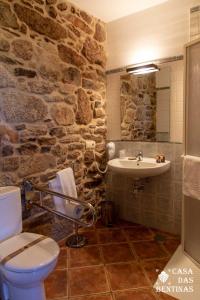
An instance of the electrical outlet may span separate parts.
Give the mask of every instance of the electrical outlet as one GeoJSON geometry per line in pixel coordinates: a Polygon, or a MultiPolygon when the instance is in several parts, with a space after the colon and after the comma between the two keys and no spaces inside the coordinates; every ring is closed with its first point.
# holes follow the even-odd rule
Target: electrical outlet
{"type": "Polygon", "coordinates": [[[91,150],[95,149],[95,145],[96,145],[95,141],[90,140],[86,140],[86,149],[91,149],[89,150],[93,149],[91,150]]]}

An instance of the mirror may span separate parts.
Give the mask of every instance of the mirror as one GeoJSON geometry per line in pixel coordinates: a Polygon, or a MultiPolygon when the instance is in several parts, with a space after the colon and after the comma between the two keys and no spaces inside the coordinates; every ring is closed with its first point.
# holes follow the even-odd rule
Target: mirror
{"type": "Polygon", "coordinates": [[[132,141],[161,141],[165,142],[170,140],[170,84],[171,80],[170,75],[170,66],[163,66],[159,66],[159,71],[154,73],[140,75],[128,74],[128,73],[120,76],[120,103],[121,125],[121,140],[132,141]]]}

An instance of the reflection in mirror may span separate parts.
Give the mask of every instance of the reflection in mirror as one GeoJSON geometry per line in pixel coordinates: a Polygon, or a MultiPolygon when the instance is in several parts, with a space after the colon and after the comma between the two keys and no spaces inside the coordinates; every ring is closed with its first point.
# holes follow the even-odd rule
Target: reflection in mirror
{"type": "Polygon", "coordinates": [[[121,119],[121,140],[144,141],[169,141],[170,137],[170,67],[159,66],[159,72],[140,75],[126,74],[120,76],[120,97],[121,119]]]}

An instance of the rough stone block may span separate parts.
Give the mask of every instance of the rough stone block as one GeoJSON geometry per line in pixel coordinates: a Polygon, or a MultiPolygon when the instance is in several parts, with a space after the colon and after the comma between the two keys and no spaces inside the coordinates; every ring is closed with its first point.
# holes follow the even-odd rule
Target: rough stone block
{"type": "Polygon", "coordinates": [[[51,18],[56,18],[57,16],[57,11],[55,7],[54,6],[50,6],[48,10],[49,16],[53,17],[51,18]]]}
{"type": "Polygon", "coordinates": [[[27,144],[23,144],[17,149],[20,154],[23,155],[30,155],[35,153],[39,151],[39,147],[36,144],[32,143],[25,143],[27,144]]]}
{"type": "Polygon", "coordinates": [[[28,81],[28,86],[29,90],[31,93],[40,94],[50,94],[54,91],[54,87],[55,88],[53,84],[46,81],[38,80],[30,80],[32,81],[28,81]]]}
{"type": "Polygon", "coordinates": [[[36,77],[37,74],[36,71],[28,69],[20,68],[15,68],[14,71],[15,76],[22,76],[30,78],[32,78],[36,77]]]}
{"type": "Polygon", "coordinates": [[[79,70],[77,68],[69,67],[70,68],[65,68],[62,73],[63,73],[63,77],[62,80],[64,83],[73,84],[79,86],[81,83],[81,74],[79,70]]]}
{"type": "Polygon", "coordinates": [[[22,39],[17,39],[12,42],[13,51],[15,55],[19,58],[26,60],[30,60],[32,58],[33,50],[32,43],[26,40],[22,39]]]}
{"type": "Polygon", "coordinates": [[[20,161],[20,165],[18,173],[19,176],[23,178],[23,177],[46,171],[55,167],[56,165],[56,161],[54,156],[50,154],[36,154],[32,156],[27,156],[21,157],[20,161]]]}
{"type": "Polygon", "coordinates": [[[58,52],[61,59],[62,60],[67,63],[74,65],[78,67],[82,67],[85,63],[85,59],[75,51],[71,48],[62,44],[58,45],[58,52]]]}
{"type": "Polygon", "coordinates": [[[105,67],[106,63],[106,58],[105,51],[103,47],[104,46],[99,45],[96,41],[88,37],[85,42],[83,46],[82,54],[83,52],[83,54],[87,59],[90,63],[99,65],[103,67],[105,67]]]}
{"type": "Polygon", "coordinates": [[[16,171],[19,167],[19,157],[5,157],[7,158],[3,158],[1,161],[2,165],[2,171],[5,172],[11,172],[16,171]]]}
{"type": "Polygon", "coordinates": [[[41,34],[43,34],[50,38],[55,39],[53,40],[58,40],[67,38],[67,32],[65,28],[57,22],[53,20],[50,18],[45,17],[41,15],[37,12],[29,8],[16,3],[14,6],[15,11],[18,16],[20,20],[27,24],[31,29],[41,34]]]}
{"type": "Polygon", "coordinates": [[[14,79],[10,73],[8,71],[3,65],[0,65],[0,88],[15,87],[16,85],[16,83],[14,79]]]}
{"type": "Polygon", "coordinates": [[[2,26],[9,27],[14,29],[18,29],[19,27],[16,16],[15,16],[11,10],[10,5],[2,1],[0,1],[0,25],[2,26]]]}
{"type": "Polygon", "coordinates": [[[89,99],[88,99],[87,95],[83,89],[79,89],[78,92],[78,108],[76,116],[77,123],[80,124],[85,124],[85,125],[89,124],[92,120],[92,111],[89,99]]]}
{"type": "Polygon", "coordinates": [[[84,21],[88,23],[89,24],[93,23],[92,22],[92,17],[88,15],[85,11],[80,11],[80,15],[84,21]]]}
{"type": "Polygon", "coordinates": [[[67,3],[66,2],[62,2],[58,4],[57,7],[60,11],[64,11],[67,10],[67,3]]]}
{"type": "Polygon", "coordinates": [[[10,141],[12,143],[17,143],[18,141],[18,137],[19,139],[18,133],[11,128],[5,125],[1,124],[0,125],[0,143],[2,139],[10,141]]]}
{"type": "Polygon", "coordinates": [[[0,51],[3,51],[8,52],[10,48],[10,45],[8,41],[2,38],[1,40],[0,38],[0,51]]]}
{"type": "Polygon", "coordinates": [[[74,123],[75,119],[74,113],[72,109],[67,105],[65,103],[62,103],[58,104],[54,104],[51,108],[51,113],[52,117],[56,122],[59,125],[72,125],[74,123]]]}
{"type": "Polygon", "coordinates": [[[3,119],[10,123],[25,122],[31,123],[40,120],[44,120],[47,114],[47,108],[45,104],[40,98],[22,93],[8,92],[0,92],[1,111],[3,119]]]}
{"type": "Polygon", "coordinates": [[[39,144],[42,145],[54,145],[56,142],[56,138],[52,137],[40,137],[38,140],[39,144]]]}
{"type": "Polygon", "coordinates": [[[2,156],[12,156],[14,152],[14,149],[12,145],[5,145],[4,147],[3,145],[2,152],[2,156]]]}
{"type": "Polygon", "coordinates": [[[94,37],[97,41],[101,42],[105,42],[106,38],[106,33],[105,28],[101,25],[103,24],[97,23],[96,22],[95,31],[94,37]]]}
{"type": "Polygon", "coordinates": [[[65,133],[65,128],[61,127],[55,127],[51,129],[50,130],[50,135],[55,136],[59,138],[63,137],[64,135],[65,137],[66,131],[65,133]]]}
{"type": "Polygon", "coordinates": [[[93,32],[91,28],[83,21],[81,19],[74,15],[68,15],[67,20],[72,23],[74,27],[79,29],[86,33],[87,34],[92,34],[93,32]]]}

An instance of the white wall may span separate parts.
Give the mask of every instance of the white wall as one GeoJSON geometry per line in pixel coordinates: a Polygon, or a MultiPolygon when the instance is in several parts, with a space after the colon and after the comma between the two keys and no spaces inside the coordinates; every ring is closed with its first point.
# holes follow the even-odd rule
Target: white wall
{"type": "Polygon", "coordinates": [[[111,22],[107,24],[108,36],[108,60],[107,69],[112,69],[114,68],[137,63],[170,56],[178,55],[183,53],[183,45],[189,41],[189,24],[190,8],[199,4],[200,4],[200,0],[170,0],[165,3],[138,13],[125,17],[116,21],[111,22]]]}
{"type": "MultiPolygon", "coordinates": [[[[200,5],[200,0],[170,0],[163,4],[109,23],[107,24],[108,38],[108,60],[107,69],[112,69],[124,66],[156,59],[179,55],[184,53],[184,44],[190,40],[190,8],[195,6],[200,5]]],[[[183,134],[183,62],[179,62],[172,64],[171,72],[171,88],[170,111],[170,140],[174,142],[182,142],[183,134]]],[[[108,139],[120,140],[120,105],[119,88],[120,90],[119,80],[120,74],[113,74],[108,76],[107,95],[108,132],[108,139]]]]}
{"type": "Polygon", "coordinates": [[[107,139],[110,140],[121,140],[121,126],[120,105],[120,77],[121,73],[115,73],[117,74],[112,74],[107,76],[107,96],[106,94],[107,101],[106,105],[107,123],[107,139]]]}
{"type": "Polygon", "coordinates": [[[184,65],[183,61],[177,61],[179,62],[170,63],[171,73],[170,95],[170,141],[173,142],[183,142],[183,111],[184,95],[183,97],[184,83],[184,65]]]}

